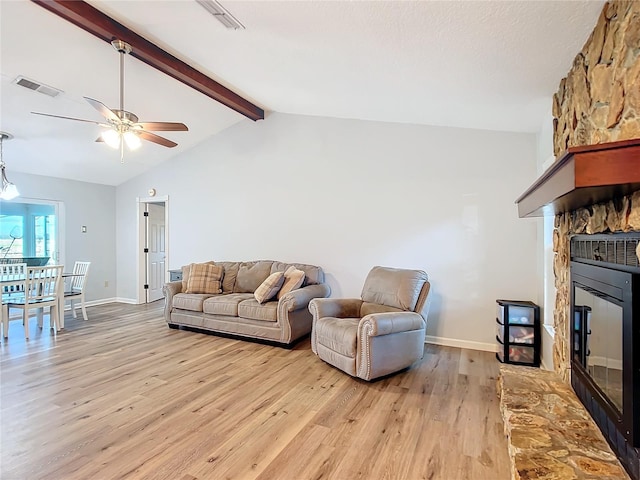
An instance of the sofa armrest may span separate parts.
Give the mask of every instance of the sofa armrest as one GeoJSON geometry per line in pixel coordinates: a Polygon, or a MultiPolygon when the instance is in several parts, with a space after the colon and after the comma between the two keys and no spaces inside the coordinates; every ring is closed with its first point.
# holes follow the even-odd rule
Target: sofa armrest
{"type": "Polygon", "coordinates": [[[294,290],[281,297],[279,301],[278,311],[282,309],[287,312],[299,310],[304,308],[308,308],[309,303],[315,298],[321,298],[328,297],[331,291],[329,286],[326,284],[315,284],[313,285],[308,285],[302,288],[294,290]]]}
{"type": "Polygon", "coordinates": [[[363,301],[360,299],[350,299],[318,298],[312,300],[309,305],[309,309],[313,316],[314,320],[325,317],[348,318],[356,318],[360,316],[360,311],[363,301]]]}
{"type": "Polygon", "coordinates": [[[281,328],[281,342],[289,344],[294,340],[310,332],[312,323],[312,317],[308,309],[309,302],[316,297],[324,297],[330,295],[330,287],[326,284],[313,284],[290,292],[280,298],[278,302],[277,313],[278,321],[281,328]]]}
{"type": "Polygon", "coordinates": [[[367,315],[360,320],[358,330],[358,338],[365,336],[372,337],[392,334],[402,332],[425,329],[426,325],[424,319],[420,314],[413,312],[386,312],[367,315]]]}
{"type": "Polygon", "coordinates": [[[165,319],[167,323],[171,323],[170,313],[171,314],[173,296],[178,293],[181,293],[182,289],[182,281],[176,281],[174,282],[165,283],[162,289],[165,298],[164,315],[165,319]]]}

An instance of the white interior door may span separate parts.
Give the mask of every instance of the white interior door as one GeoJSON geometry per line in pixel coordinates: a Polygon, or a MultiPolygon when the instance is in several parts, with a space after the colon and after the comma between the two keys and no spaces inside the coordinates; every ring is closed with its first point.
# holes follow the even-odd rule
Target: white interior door
{"type": "Polygon", "coordinates": [[[147,303],[161,299],[163,297],[162,288],[164,283],[166,267],[165,228],[165,205],[162,203],[149,203],[147,206],[147,250],[147,282],[148,286],[147,293],[147,303]]]}

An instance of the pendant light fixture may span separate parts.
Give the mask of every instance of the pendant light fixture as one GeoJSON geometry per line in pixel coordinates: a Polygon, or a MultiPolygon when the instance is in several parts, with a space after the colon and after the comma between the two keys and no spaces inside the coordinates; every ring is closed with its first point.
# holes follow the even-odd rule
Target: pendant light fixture
{"type": "Polygon", "coordinates": [[[5,169],[5,164],[3,158],[3,143],[5,140],[9,140],[13,138],[13,136],[9,134],[4,132],[0,132],[0,162],[1,182],[0,199],[5,200],[11,200],[19,195],[17,187],[11,182],[7,179],[5,169]]]}

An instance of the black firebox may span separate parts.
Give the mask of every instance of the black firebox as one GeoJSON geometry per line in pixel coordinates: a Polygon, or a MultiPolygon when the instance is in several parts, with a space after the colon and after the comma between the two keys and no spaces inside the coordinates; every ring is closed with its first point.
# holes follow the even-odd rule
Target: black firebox
{"type": "Polygon", "coordinates": [[[610,234],[575,236],[571,242],[571,383],[578,396],[629,473],[636,480],[640,480],[640,389],[640,267],[635,249],[640,241],[640,234],[610,234]]]}

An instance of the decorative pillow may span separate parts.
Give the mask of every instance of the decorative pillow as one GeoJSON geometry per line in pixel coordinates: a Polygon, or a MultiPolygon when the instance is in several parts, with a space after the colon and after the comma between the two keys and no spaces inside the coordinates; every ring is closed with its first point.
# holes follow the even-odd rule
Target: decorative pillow
{"type": "Polygon", "coordinates": [[[221,282],[223,271],[223,267],[209,264],[191,264],[189,267],[189,277],[187,283],[187,288],[185,293],[192,294],[216,294],[221,293],[221,282]]]}
{"type": "Polygon", "coordinates": [[[268,277],[256,290],[254,294],[257,301],[261,304],[273,298],[283,285],[284,281],[284,272],[275,272],[268,277]]]}
{"type": "Polygon", "coordinates": [[[294,266],[290,266],[284,273],[284,282],[280,290],[277,295],[278,300],[283,296],[291,291],[296,289],[300,287],[303,283],[305,278],[305,272],[301,270],[296,269],[294,266]]]}
{"type": "MultiPolygon", "coordinates": [[[[188,280],[190,272],[190,268],[192,264],[182,266],[182,288],[181,292],[186,293],[188,285],[188,280]]],[[[216,263],[213,261],[209,261],[203,263],[213,265],[216,263]]]]}

